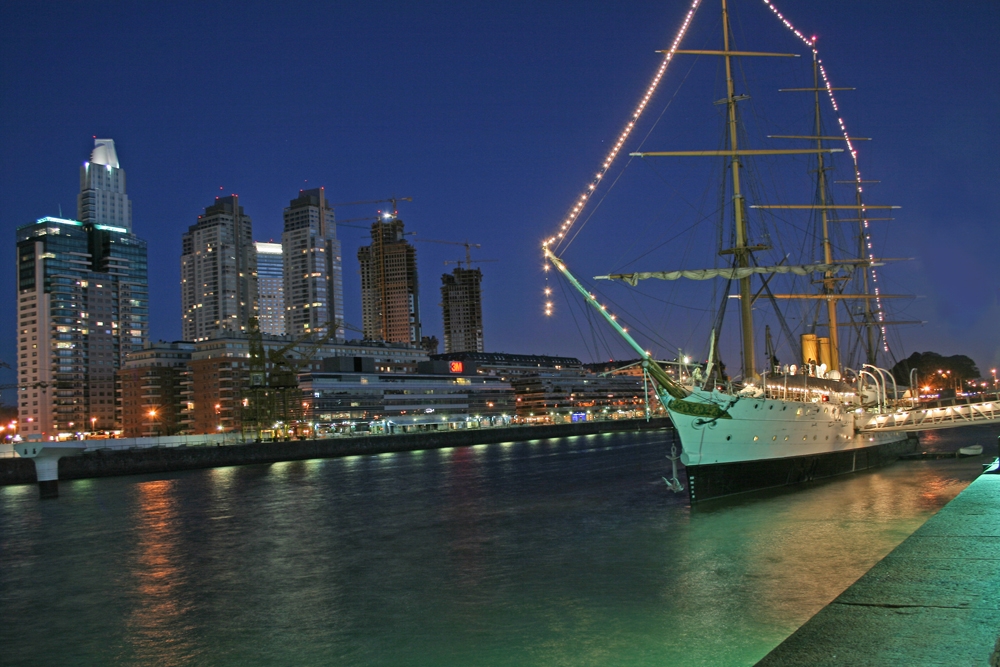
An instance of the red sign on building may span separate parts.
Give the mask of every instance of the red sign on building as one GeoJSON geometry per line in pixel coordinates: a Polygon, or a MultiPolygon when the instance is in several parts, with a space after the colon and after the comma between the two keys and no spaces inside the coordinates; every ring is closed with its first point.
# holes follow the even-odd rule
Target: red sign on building
{"type": "Polygon", "coordinates": [[[449,361],[449,371],[452,373],[463,373],[463,361],[449,361]]]}

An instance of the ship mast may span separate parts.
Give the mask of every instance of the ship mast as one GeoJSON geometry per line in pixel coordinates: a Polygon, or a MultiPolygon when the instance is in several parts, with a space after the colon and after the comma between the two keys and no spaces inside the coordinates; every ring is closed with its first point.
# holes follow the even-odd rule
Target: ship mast
{"type": "MultiPolygon", "coordinates": [[[[741,164],[737,142],[737,115],[732,66],[732,57],[730,47],[730,29],[727,4],[727,0],[722,0],[722,17],[724,56],[726,75],[728,124],[730,149],[733,153],[731,164],[735,226],[735,245],[732,250],[738,267],[745,268],[749,266],[750,247],[748,247],[747,230],[744,201],[740,190],[740,170],[741,164]]],[[[739,278],[742,350],[742,375],[745,381],[751,381],[757,377],[755,362],[755,355],[750,277],[739,278]]]]}
{"type": "MultiPolygon", "coordinates": [[[[819,65],[817,55],[814,50],[813,61],[815,116],[815,130],[818,161],[818,186],[820,197],[822,228],[822,241],[824,257],[823,261],[830,266],[833,262],[832,250],[829,230],[829,210],[827,206],[827,195],[826,172],[823,150],[823,143],[821,121],[820,93],[819,80],[819,65]]],[[[830,348],[831,370],[840,371],[839,343],[837,313],[837,300],[833,298],[826,299],[828,319],[830,348]]],[[[824,275],[823,285],[825,294],[836,294],[836,280],[832,271],[827,271],[824,275]]]]}

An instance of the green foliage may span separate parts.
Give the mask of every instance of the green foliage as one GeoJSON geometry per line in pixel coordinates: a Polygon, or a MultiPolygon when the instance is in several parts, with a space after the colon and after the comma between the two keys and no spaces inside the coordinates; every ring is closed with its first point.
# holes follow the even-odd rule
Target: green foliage
{"type": "Polygon", "coordinates": [[[955,355],[946,357],[933,352],[915,353],[894,365],[891,371],[897,382],[908,384],[911,369],[916,369],[920,386],[927,386],[936,389],[952,388],[956,386],[961,387],[966,380],[976,379],[980,377],[980,372],[972,359],[964,355],[955,355]]]}

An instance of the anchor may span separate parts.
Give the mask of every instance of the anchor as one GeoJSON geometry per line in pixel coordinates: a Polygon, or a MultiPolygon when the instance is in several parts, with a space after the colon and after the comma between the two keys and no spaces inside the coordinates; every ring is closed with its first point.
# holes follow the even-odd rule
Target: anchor
{"type": "Polygon", "coordinates": [[[668,488],[668,489],[676,493],[684,491],[684,485],[678,480],[677,465],[677,461],[679,457],[676,452],[676,445],[671,445],[671,455],[667,456],[668,460],[670,460],[672,465],[672,476],[669,480],[665,477],[662,477],[668,488]]]}

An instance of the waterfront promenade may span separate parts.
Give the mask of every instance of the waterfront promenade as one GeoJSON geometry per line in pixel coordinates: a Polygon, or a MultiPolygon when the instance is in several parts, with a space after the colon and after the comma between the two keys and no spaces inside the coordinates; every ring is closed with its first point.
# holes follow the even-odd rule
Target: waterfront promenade
{"type": "MultiPolygon", "coordinates": [[[[82,456],[64,457],[59,462],[59,480],[67,480],[124,475],[157,473],[218,467],[435,449],[613,432],[663,429],[670,427],[670,419],[665,418],[589,421],[562,424],[473,429],[461,429],[390,435],[373,435],[271,442],[211,443],[195,446],[173,444],[169,446],[134,445],[128,449],[118,449],[116,440],[94,440],[94,449],[86,450],[82,456]]],[[[36,481],[35,464],[30,458],[0,458],[0,485],[32,483],[36,481]]]]}
{"type": "Polygon", "coordinates": [[[864,666],[909,665],[1000,665],[1000,478],[1000,474],[984,474],[971,483],[967,488],[888,555],[757,664],[761,667],[841,665],[864,666]]]}

